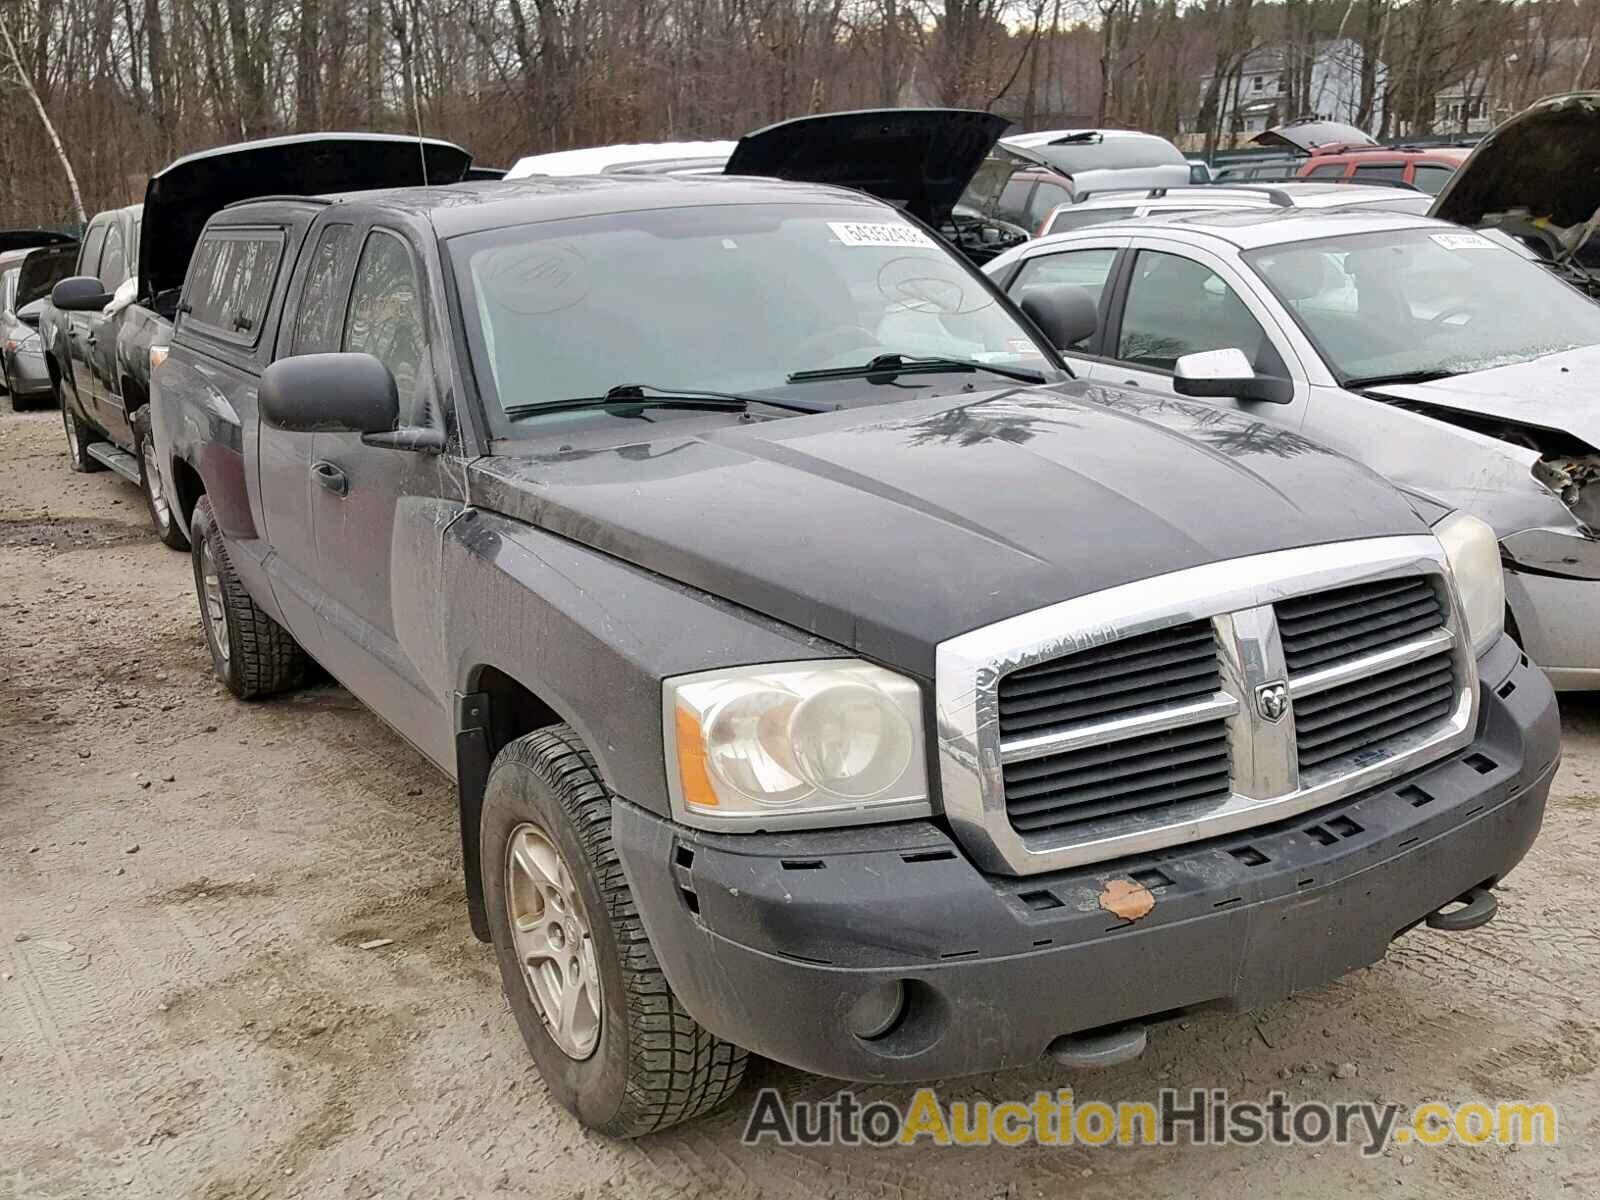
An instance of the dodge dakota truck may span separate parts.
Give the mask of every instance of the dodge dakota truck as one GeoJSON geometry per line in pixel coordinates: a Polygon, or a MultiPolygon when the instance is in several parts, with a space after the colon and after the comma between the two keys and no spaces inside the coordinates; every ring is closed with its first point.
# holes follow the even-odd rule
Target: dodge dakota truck
{"type": "MultiPolygon", "coordinates": [[[[55,284],[39,320],[46,367],[61,409],[72,470],[83,472],[109,468],[142,488],[157,535],[175,550],[189,548],[183,528],[174,522],[154,479],[148,420],[149,370],[166,354],[180,290],[200,230],[211,215],[233,202],[271,192],[339,190],[463,179],[472,161],[465,151],[449,143],[386,135],[320,133],[262,140],[208,150],[176,160],[148,181],[144,203],[97,214],[89,223],[80,246],[76,272],[55,284]]],[[[225,251],[201,265],[224,276],[244,302],[273,280],[253,275],[254,262],[225,251]]],[[[251,331],[238,325],[238,313],[216,314],[226,337],[249,337],[251,331]]]]}
{"type": "Polygon", "coordinates": [[[1190,401],[1073,381],[1055,347],[1083,338],[1095,305],[1070,284],[1036,288],[1015,305],[915,219],[861,191],[792,181],[607,176],[432,187],[240,204],[211,218],[194,261],[241,244],[273,285],[241,296],[212,273],[191,268],[170,354],[154,374],[153,429],[164,496],[191,539],[201,629],[218,677],[241,699],[294,688],[318,662],[458,784],[466,914],[496,955],[510,1009],[552,1094],[595,1130],[633,1136],[704,1114],[737,1088],[750,1052],[838,1079],[910,1082],[1057,1060],[1069,1069],[1123,1061],[1144,1049],[1151,1024],[1208,1005],[1248,1010],[1371,964],[1413,926],[1469,930],[1495,915],[1495,887],[1534,841],[1560,751],[1552,690],[1503,629],[1504,596],[1493,532],[1479,521],[1408,498],[1371,472],[1289,431],[1190,401]]]}

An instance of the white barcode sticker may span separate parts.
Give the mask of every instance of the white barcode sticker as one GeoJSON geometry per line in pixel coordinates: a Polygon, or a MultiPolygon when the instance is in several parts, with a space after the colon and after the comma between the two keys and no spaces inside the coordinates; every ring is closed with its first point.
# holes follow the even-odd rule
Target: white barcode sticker
{"type": "Polygon", "coordinates": [[[850,246],[901,247],[932,247],[936,244],[925,232],[909,224],[896,223],[839,222],[829,221],[828,225],[842,244],[850,246]]]}
{"type": "Polygon", "coordinates": [[[1460,250],[1494,248],[1494,242],[1474,232],[1445,232],[1430,235],[1433,241],[1448,250],[1460,250]]]}

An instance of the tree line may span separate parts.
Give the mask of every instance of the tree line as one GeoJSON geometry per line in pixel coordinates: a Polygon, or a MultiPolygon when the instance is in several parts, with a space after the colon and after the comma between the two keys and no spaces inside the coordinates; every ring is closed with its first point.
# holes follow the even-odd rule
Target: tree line
{"type": "Polygon", "coordinates": [[[1600,68],[1591,51],[1600,27],[1600,0],[823,0],[130,0],[0,0],[0,225],[67,224],[98,208],[139,200],[146,175],[184,152],[238,140],[321,128],[420,132],[462,143],[480,163],[506,165],[525,153],[621,141],[733,137],[769,122],[811,112],[908,104],[945,104],[993,109],[1030,126],[1108,124],[1229,142],[1218,102],[1253,50],[1282,45],[1290,94],[1306,98],[1317,44],[1346,37],[1361,48],[1363,97],[1374,133],[1433,133],[1439,91],[1469,76],[1491,105],[1513,109],[1547,91],[1595,84],[1600,68]]]}

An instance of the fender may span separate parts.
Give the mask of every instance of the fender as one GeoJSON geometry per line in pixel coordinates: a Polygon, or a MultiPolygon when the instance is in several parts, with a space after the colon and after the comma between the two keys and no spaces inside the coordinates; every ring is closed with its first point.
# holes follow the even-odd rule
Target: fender
{"type": "Polygon", "coordinates": [[[727,666],[851,656],[848,650],[501,514],[470,508],[444,532],[441,621],[446,657],[455,678],[453,702],[465,882],[475,929],[481,933],[482,908],[477,847],[479,810],[492,759],[504,744],[540,725],[558,721],[571,725],[587,744],[610,790],[661,816],[670,816],[661,721],[662,681],[668,677],[727,666]],[[539,716],[519,722],[494,707],[493,691],[480,685],[488,678],[508,679],[532,697],[539,716]]]}

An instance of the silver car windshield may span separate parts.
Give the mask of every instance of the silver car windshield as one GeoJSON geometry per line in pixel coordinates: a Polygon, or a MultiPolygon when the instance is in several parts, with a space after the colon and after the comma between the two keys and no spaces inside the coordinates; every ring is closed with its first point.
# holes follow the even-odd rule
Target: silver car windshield
{"type": "Polygon", "coordinates": [[[1440,378],[1519,362],[1600,342],[1600,308],[1541,267],[1473,231],[1435,227],[1346,236],[1256,249],[1243,256],[1283,303],[1345,387],[1404,379],[1440,378]]]}
{"type": "MultiPolygon", "coordinates": [[[[1032,336],[976,273],[932,235],[890,210],[851,205],[699,205],[554,221],[463,235],[448,243],[480,386],[490,382],[503,411],[606,394],[609,388],[638,383],[679,390],[800,391],[787,377],[794,373],[865,364],[878,356],[937,357],[1038,368],[1049,365],[1032,336]]],[[[947,375],[951,389],[967,381],[947,375]]]]}

